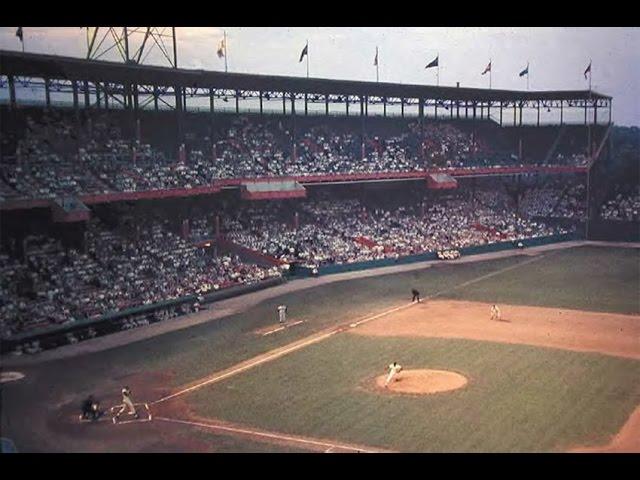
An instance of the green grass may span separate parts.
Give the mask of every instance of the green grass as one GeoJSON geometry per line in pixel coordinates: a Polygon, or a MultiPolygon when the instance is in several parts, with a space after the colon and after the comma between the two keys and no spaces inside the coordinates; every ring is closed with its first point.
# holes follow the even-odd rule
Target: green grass
{"type": "MultiPolygon", "coordinates": [[[[461,265],[447,264],[417,271],[336,282],[270,299],[242,313],[102,352],[82,357],[86,374],[74,368],[75,358],[51,363],[49,368],[55,377],[72,382],[80,376],[87,386],[99,385],[100,380],[114,372],[167,371],[174,373],[173,386],[181,385],[316,332],[326,327],[376,313],[410,300],[410,290],[414,285],[425,296],[446,290],[478,277],[529,261],[530,257],[520,256],[461,265]],[[254,335],[252,330],[276,323],[276,306],[282,303],[288,304],[290,320],[304,319],[305,323],[278,334],[265,337],[254,335]]],[[[546,257],[442,295],[450,298],[516,304],[548,306],[590,310],[640,313],[637,296],[640,289],[640,251],[629,249],[608,249],[593,247],[584,247],[549,253],[546,257]]]]}
{"type": "Polygon", "coordinates": [[[606,442],[609,436],[617,432],[640,399],[640,362],[608,356],[533,347],[461,340],[384,338],[363,337],[349,334],[338,336],[193,393],[189,399],[198,414],[292,434],[308,435],[406,451],[442,452],[530,452],[562,450],[574,445],[606,442]],[[471,380],[466,388],[448,393],[419,397],[380,395],[362,388],[362,380],[384,373],[385,366],[394,359],[408,368],[432,368],[459,371],[471,380]]]}
{"type": "MultiPolygon", "coordinates": [[[[450,292],[446,291],[462,283],[529,261],[531,257],[521,256],[468,264],[446,264],[417,271],[337,282],[273,298],[242,313],[105,351],[24,368],[27,379],[3,387],[3,428],[11,422],[10,434],[22,429],[21,440],[26,447],[33,432],[28,425],[21,427],[11,419],[27,418],[44,405],[53,405],[92,393],[103,393],[106,385],[117,385],[130,374],[158,371],[174,373],[169,388],[181,385],[336,324],[373,314],[410,300],[410,288],[416,287],[426,296],[445,291],[444,297],[460,299],[640,314],[638,293],[640,289],[640,250],[582,247],[548,253],[546,258],[510,270],[450,292]],[[276,306],[282,303],[289,305],[290,320],[305,319],[305,324],[267,337],[255,336],[252,331],[276,322],[276,306]]],[[[353,364],[360,362],[356,352],[340,352],[337,358],[348,357],[353,364]]],[[[263,399],[262,386],[252,385],[248,391],[257,399],[263,399]]],[[[299,378],[284,373],[285,383],[296,384],[299,378]]],[[[381,339],[380,349],[384,352],[386,342],[393,346],[393,339],[381,339]]],[[[351,410],[357,425],[362,419],[358,410],[351,410]]],[[[468,440],[461,445],[470,445],[475,434],[472,426],[468,440]]],[[[537,349],[536,361],[542,361],[544,350],[537,349]]],[[[245,375],[252,376],[267,370],[266,366],[245,375]]],[[[397,422],[402,425],[406,417],[398,413],[397,422]]],[[[339,415],[348,425],[350,416],[339,415]]],[[[266,416],[272,415],[263,411],[252,414],[266,416]]],[[[317,347],[310,347],[308,352],[317,352],[317,347]]],[[[614,369],[606,375],[617,376],[614,369]]],[[[307,375],[314,375],[313,370],[307,369],[307,375]]],[[[611,432],[616,428],[609,426],[606,431],[611,432]]],[[[287,415],[275,407],[279,415],[287,415]]],[[[327,357],[328,364],[336,360],[327,357]]],[[[321,427],[324,421],[316,420],[321,427]]]]}
{"type": "Polygon", "coordinates": [[[524,267],[511,270],[444,295],[446,298],[536,306],[559,307],[582,310],[621,313],[640,313],[640,249],[608,249],[597,247],[580,247],[567,250],[552,252],[545,257],[524,267]]]}

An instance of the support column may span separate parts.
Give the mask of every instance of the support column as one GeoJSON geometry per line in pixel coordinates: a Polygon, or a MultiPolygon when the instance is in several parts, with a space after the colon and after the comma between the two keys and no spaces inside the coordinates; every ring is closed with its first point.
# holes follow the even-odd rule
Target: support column
{"type": "Polygon", "coordinates": [[[261,90],[259,93],[259,106],[260,114],[263,114],[263,95],[261,90]]]}
{"type": "Polygon", "coordinates": [[[159,107],[158,102],[158,89],[156,85],[153,85],[153,92],[154,110],[157,111],[158,111],[159,107]]]}
{"type": "Polygon", "coordinates": [[[540,100],[538,100],[537,105],[537,125],[539,128],[540,124],[540,100]]]}
{"type": "Polygon", "coordinates": [[[309,94],[305,93],[304,100],[304,108],[305,116],[308,115],[308,95],[309,94]]]}
{"type": "Polygon", "coordinates": [[[365,117],[368,117],[368,96],[365,96],[365,117]]]}
{"type": "Polygon", "coordinates": [[[283,100],[282,104],[283,112],[282,110],[283,115],[286,115],[286,93],[284,92],[282,92],[282,100],[283,100]]]}
{"type": "Polygon", "coordinates": [[[404,118],[404,98],[401,98],[401,117],[404,118]]]}
{"type": "Polygon", "coordinates": [[[239,111],[239,92],[240,91],[236,90],[235,98],[236,112],[238,115],[239,111]]]}
{"type": "Polygon", "coordinates": [[[424,103],[425,103],[423,98],[421,98],[420,97],[418,106],[419,108],[419,117],[420,121],[422,121],[424,117],[424,103]]]}
{"type": "Polygon", "coordinates": [[[345,108],[346,115],[348,118],[349,114],[349,97],[348,94],[346,97],[345,108]]]}
{"type": "Polygon", "coordinates": [[[95,91],[97,108],[99,109],[101,106],[101,99],[100,88],[100,84],[96,82],[94,85],[95,85],[95,91]]]}
{"type": "Polygon", "coordinates": [[[597,125],[597,100],[594,104],[594,125],[597,125]]]}
{"type": "Polygon", "coordinates": [[[501,100],[500,102],[499,117],[499,121],[501,127],[503,124],[503,103],[501,100]]]}
{"type": "Polygon", "coordinates": [[[209,88],[209,98],[210,114],[213,114],[215,110],[214,97],[214,92],[213,88],[209,88]]]}
{"type": "Polygon", "coordinates": [[[522,120],[523,106],[522,101],[519,106],[519,125],[522,126],[522,120]]]}
{"type": "Polygon", "coordinates": [[[588,123],[587,119],[588,113],[588,109],[587,102],[585,99],[584,104],[584,124],[587,125],[588,123]]]}
{"type": "Polygon", "coordinates": [[[11,109],[15,109],[16,107],[16,97],[15,84],[15,80],[13,75],[8,75],[9,94],[10,98],[10,102],[9,104],[11,109]]]}
{"type": "Polygon", "coordinates": [[[50,91],[50,81],[47,77],[45,80],[45,103],[47,108],[51,108],[50,91]]]}
{"type": "Polygon", "coordinates": [[[138,86],[139,85],[135,84],[133,86],[133,107],[136,114],[136,116],[139,108],[138,87],[138,86]]]}
{"type": "Polygon", "coordinates": [[[73,97],[73,102],[74,110],[78,111],[79,107],[78,96],[78,88],[77,81],[72,81],[73,97]]]}
{"type": "Polygon", "coordinates": [[[360,116],[363,117],[364,115],[364,97],[362,96],[360,96],[360,116]]]}
{"type": "Polygon", "coordinates": [[[85,107],[86,109],[90,108],[90,99],[89,84],[87,80],[85,80],[83,84],[84,86],[84,99],[85,107]]]}
{"type": "Polygon", "coordinates": [[[295,93],[291,93],[291,114],[295,116],[296,112],[295,107],[295,93]]]}
{"type": "Polygon", "coordinates": [[[459,100],[456,100],[456,118],[459,119],[460,119],[460,105],[459,100]]]}
{"type": "Polygon", "coordinates": [[[386,97],[384,97],[383,100],[383,117],[387,118],[386,117],[387,111],[387,106],[386,97]]]}
{"type": "Polygon", "coordinates": [[[513,126],[517,126],[517,106],[515,102],[514,101],[513,112],[513,126]]]}
{"type": "Polygon", "coordinates": [[[611,125],[612,121],[612,100],[609,100],[608,106],[609,114],[609,125],[611,125]]]}
{"type": "Polygon", "coordinates": [[[560,125],[563,125],[563,106],[564,102],[562,100],[560,103],[560,125]]]}
{"type": "Polygon", "coordinates": [[[329,96],[327,93],[325,96],[325,112],[328,117],[329,114],[329,96]]]}

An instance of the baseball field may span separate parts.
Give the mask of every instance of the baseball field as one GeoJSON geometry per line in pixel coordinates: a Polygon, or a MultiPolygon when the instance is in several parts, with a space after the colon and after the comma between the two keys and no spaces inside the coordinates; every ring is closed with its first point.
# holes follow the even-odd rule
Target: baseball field
{"type": "Polygon", "coordinates": [[[434,262],[425,268],[380,275],[326,278],[300,290],[295,281],[254,297],[240,297],[214,304],[188,327],[162,333],[120,346],[118,341],[131,331],[113,335],[114,347],[42,362],[18,358],[4,359],[2,369],[21,372],[25,378],[2,385],[2,432],[22,451],[138,451],[387,452],[501,452],[640,451],[640,248],[585,245],[571,248],[524,250],[477,261],[434,262]],[[114,425],[109,418],[91,425],[77,422],[79,403],[93,392],[105,406],[117,405],[121,386],[130,386],[143,418],[114,425]],[[394,360],[404,368],[386,389],[380,379],[394,360]],[[276,306],[288,305],[288,328],[278,328],[276,306]],[[490,305],[500,306],[501,320],[490,320],[490,305]],[[411,288],[421,291],[422,302],[411,303],[411,288]]]}

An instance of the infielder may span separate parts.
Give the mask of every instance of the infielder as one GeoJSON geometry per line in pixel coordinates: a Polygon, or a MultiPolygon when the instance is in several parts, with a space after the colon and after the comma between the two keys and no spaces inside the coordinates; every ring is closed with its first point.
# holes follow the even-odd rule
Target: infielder
{"type": "Polygon", "coordinates": [[[386,389],[393,378],[393,377],[400,373],[403,367],[396,362],[391,363],[388,367],[389,372],[385,382],[385,387],[386,389]]]}
{"type": "Polygon", "coordinates": [[[416,288],[412,289],[412,302],[418,301],[416,302],[420,303],[420,293],[416,288]]]}
{"type": "Polygon", "coordinates": [[[501,312],[497,305],[495,305],[495,304],[491,306],[491,320],[495,320],[500,321],[501,319],[501,312]]]}
{"type": "Polygon", "coordinates": [[[277,307],[277,309],[279,317],[279,324],[284,325],[286,321],[287,306],[285,305],[281,305],[277,307]]]}
{"type": "Polygon", "coordinates": [[[122,401],[123,403],[120,409],[113,418],[113,423],[117,423],[119,416],[129,407],[129,414],[134,415],[134,418],[138,419],[139,417],[132,400],[131,395],[131,391],[127,385],[122,390],[122,401]]]}

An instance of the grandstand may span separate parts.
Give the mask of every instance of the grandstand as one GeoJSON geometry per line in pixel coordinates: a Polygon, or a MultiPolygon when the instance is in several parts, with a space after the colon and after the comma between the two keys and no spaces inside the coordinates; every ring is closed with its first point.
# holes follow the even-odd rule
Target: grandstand
{"type": "MultiPolygon", "coordinates": [[[[83,336],[108,320],[110,330],[131,324],[131,318],[150,320],[195,310],[221,293],[303,276],[436,258],[438,252],[454,250],[468,253],[532,242],[550,242],[587,235],[593,207],[590,171],[595,162],[610,156],[611,97],[590,91],[513,91],[296,78],[211,72],[0,51],[0,80],[9,100],[0,107],[3,133],[0,169],[0,211],[2,215],[2,318],[3,350],[28,351],[33,341],[58,346],[62,334],[83,336]],[[20,99],[20,86],[45,93],[41,103],[20,99]],[[584,112],[584,123],[566,122],[574,111],[584,112]],[[535,113],[534,124],[523,123],[523,110],[535,113]],[[609,122],[598,123],[598,111],[608,112],[609,122]]],[[[638,200],[618,200],[623,207],[602,206],[603,216],[633,218],[638,200]]]]}

